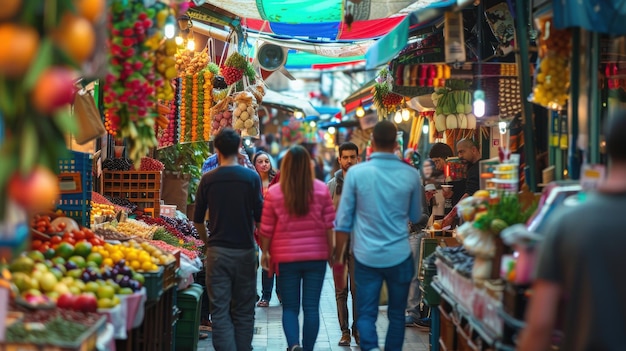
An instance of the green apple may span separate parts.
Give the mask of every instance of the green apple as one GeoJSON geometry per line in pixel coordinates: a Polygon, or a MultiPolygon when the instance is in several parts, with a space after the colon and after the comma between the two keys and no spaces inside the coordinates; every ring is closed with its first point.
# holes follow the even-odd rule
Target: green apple
{"type": "Polygon", "coordinates": [[[63,272],[55,268],[51,268],[53,269],[50,269],[50,273],[51,273],[56,277],[57,281],[61,280],[63,277],[63,272]]]}
{"type": "Polygon", "coordinates": [[[43,271],[39,270],[34,270],[31,274],[31,278],[38,281],[40,280],[44,273],[43,271]]]}
{"type": "Polygon", "coordinates": [[[133,294],[133,290],[131,288],[127,287],[123,288],[120,288],[118,292],[116,292],[120,295],[128,295],[133,294]]]}
{"type": "Polygon", "coordinates": [[[66,275],[75,279],[79,279],[82,274],[83,269],[72,269],[66,273],[66,275]]]}
{"type": "Polygon", "coordinates": [[[45,294],[47,297],[56,302],[56,301],[59,297],[61,294],[59,292],[55,291],[50,291],[45,294]]]}
{"type": "Polygon", "coordinates": [[[98,283],[91,281],[87,283],[86,282],[84,290],[83,291],[95,294],[100,286],[98,283]]]}
{"type": "Polygon", "coordinates": [[[84,282],[80,280],[74,280],[72,284],[70,285],[76,287],[81,290],[81,291],[85,289],[85,285],[86,286],[84,282]]]}
{"type": "Polygon", "coordinates": [[[108,285],[103,285],[97,288],[96,294],[99,299],[107,298],[109,299],[113,298],[115,294],[115,290],[112,286],[108,285]]]}
{"type": "Polygon", "coordinates": [[[109,298],[101,298],[97,300],[97,304],[99,309],[107,309],[113,307],[114,307],[113,304],[112,300],[109,298]]]}
{"type": "Polygon", "coordinates": [[[14,272],[11,279],[13,283],[18,289],[21,292],[31,289],[32,280],[30,276],[23,272],[14,272]]]}
{"type": "Polygon", "coordinates": [[[43,271],[41,272],[46,272],[50,269],[49,268],[45,263],[39,262],[34,264],[34,270],[43,271]]]}
{"type": "Polygon", "coordinates": [[[69,262],[73,262],[79,268],[84,268],[86,267],[86,263],[85,259],[81,256],[73,256],[68,259],[69,262]]]}
{"type": "Polygon", "coordinates": [[[70,293],[69,287],[66,284],[62,283],[58,283],[54,288],[54,290],[53,291],[58,293],[60,295],[67,293],[70,293]]]}
{"type": "Polygon", "coordinates": [[[82,292],[82,290],[75,286],[72,286],[68,287],[69,292],[73,295],[80,295],[82,292]]]}
{"type": "Polygon", "coordinates": [[[41,278],[39,278],[39,285],[42,290],[46,292],[51,291],[54,289],[55,285],[57,285],[58,281],[55,275],[51,272],[46,272],[42,274],[41,278]]]}

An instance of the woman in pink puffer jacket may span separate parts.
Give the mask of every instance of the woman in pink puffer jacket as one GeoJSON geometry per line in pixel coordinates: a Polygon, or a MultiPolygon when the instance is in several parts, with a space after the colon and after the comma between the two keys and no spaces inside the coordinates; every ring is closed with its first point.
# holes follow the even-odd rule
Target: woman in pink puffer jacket
{"type": "Polygon", "coordinates": [[[333,225],[335,212],[327,186],[321,181],[314,179],[310,155],[302,146],[294,146],[285,154],[281,167],[280,186],[270,187],[265,197],[260,230],[262,255],[261,264],[271,274],[275,271],[282,298],[283,315],[282,319],[283,329],[289,346],[288,351],[301,350],[309,351],[313,349],[319,329],[319,303],[327,262],[331,263],[334,241],[333,225]],[[304,316],[303,335],[301,345],[298,319],[301,299],[304,316]]]}

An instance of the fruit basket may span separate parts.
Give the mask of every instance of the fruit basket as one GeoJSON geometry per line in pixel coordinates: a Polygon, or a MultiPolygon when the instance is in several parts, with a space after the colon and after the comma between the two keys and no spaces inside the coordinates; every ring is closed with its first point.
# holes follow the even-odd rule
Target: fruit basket
{"type": "MultiPolygon", "coordinates": [[[[106,317],[101,316],[96,322],[72,341],[29,341],[12,341],[0,342],[0,350],[5,351],[13,350],[26,351],[39,351],[43,350],[48,351],[91,351],[96,350],[96,346],[98,335],[98,331],[103,328],[106,322],[106,317]]],[[[23,322],[15,322],[10,328],[20,329],[24,326],[23,322]]],[[[45,328],[45,324],[34,323],[32,327],[45,328]]],[[[11,335],[7,333],[7,340],[11,340],[8,335],[11,335]]],[[[33,334],[32,330],[29,334],[33,334]]]]}

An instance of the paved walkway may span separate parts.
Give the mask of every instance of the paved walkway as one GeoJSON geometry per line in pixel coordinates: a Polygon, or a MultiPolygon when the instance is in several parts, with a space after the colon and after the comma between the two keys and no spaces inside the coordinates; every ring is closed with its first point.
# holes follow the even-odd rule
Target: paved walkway
{"type": "MultiPolygon", "coordinates": [[[[327,270],[320,300],[320,329],[315,347],[315,351],[338,351],[361,350],[353,339],[351,347],[342,347],[337,345],[341,336],[341,332],[338,325],[333,281],[331,271],[327,270]]],[[[254,351],[279,351],[286,350],[287,345],[282,328],[282,309],[274,293],[269,308],[256,308],[255,334],[253,341],[254,351]]],[[[403,351],[429,351],[428,333],[420,331],[416,328],[406,328],[405,341],[403,351]]],[[[388,322],[386,315],[386,306],[381,306],[378,317],[377,326],[380,344],[384,343],[388,322]]],[[[211,336],[207,339],[199,341],[198,351],[215,351],[212,345],[211,336]]],[[[260,273],[258,285],[260,291],[260,273]]],[[[348,306],[352,307],[349,300],[348,306]]],[[[302,312],[299,317],[302,319],[302,312]]]]}

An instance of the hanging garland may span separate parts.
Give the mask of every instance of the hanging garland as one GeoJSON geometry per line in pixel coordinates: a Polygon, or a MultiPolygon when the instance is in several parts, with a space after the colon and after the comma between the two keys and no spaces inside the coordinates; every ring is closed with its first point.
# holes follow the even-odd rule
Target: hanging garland
{"type": "Polygon", "coordinates": [[[205,98],[204,97],[204,87],[203,89],[204,81],[204,77],[203,73],[199,72],[194,77],[197,81],[197,87],[196,85],[197,93],[197,108],[198,114],[196,132],[195,130],[197,140],[202,140],[203,134],[204,109],[205,98]]]}
{"type": "Polygon", "coordinates": [[[176,143],[179,137],[178,130],[178,126],[180,119],[181,90],[180,78],[173,79],[174,95],[174,99],[168,102],[168,106],[170,111],[167,117],[168,121],[167,126],[159,131],[158,143],[159,141],[158,147],[161,148],[173,145],[176,143]]]}
{"type": "Polygon", "coordinates": [[[213,76],[213,72],[210,71],[210,69],[205,69],[202,73],[204,78],[203,91],[205,101],[203,107],[203,140],[209,140],[211,135],[211,119],[210,110],[213,103],[212,94],[213,86],[212,82],[213,76]]]}
{"type": "Polygon", "coordinates": [[[194,124],[193,111],[193,76],[187,76],[184,78],[186,86],[186,93],[184,97],[186,101],[185,104],[186,111],[185,112],[187,118],[184,130],[180,132],[185,134],[185,139],[187,142],[191,141],[191,132],[193,128],[194,124]]]}
{"type": "Polygon", "coordinates": [[[181,90],[181,101],[179,110],[180,114],[180,127],[179,131],[180,133],[179,138],[179,142],[184,144],[185,140],[186,118],[187,118],[186,109],[186,104],[188,100],[186,99],[187,91],[186,80],[183,78],[177,78],[180,80],[181,90]]]}
{"type": "Polygon", "coordinates": [[[191,118],[191,141],[193,142],[197,141],[198,116],[198,85],[197,74],[195,74],[191,77],[192,81],[192,92],[191,99],[192,97],[191,113],[192,111],[191,118]]]}

